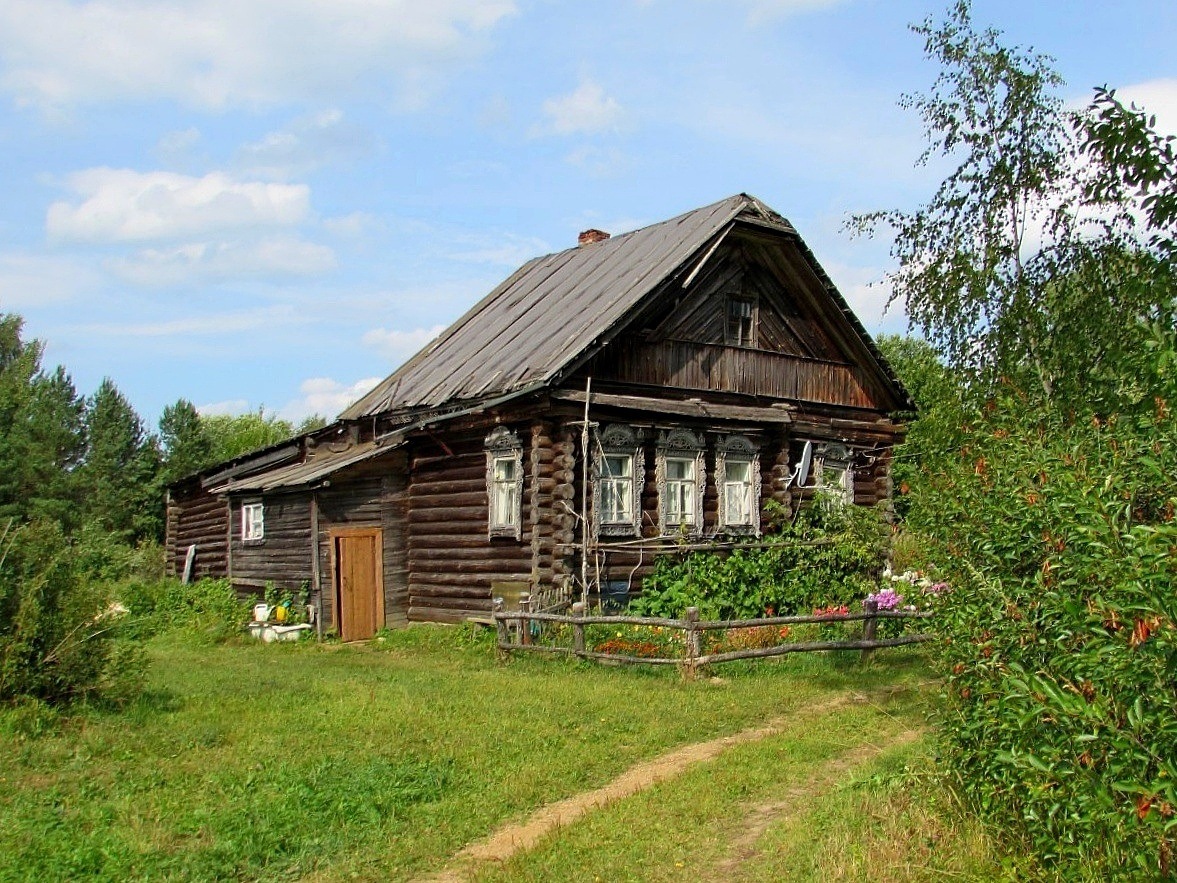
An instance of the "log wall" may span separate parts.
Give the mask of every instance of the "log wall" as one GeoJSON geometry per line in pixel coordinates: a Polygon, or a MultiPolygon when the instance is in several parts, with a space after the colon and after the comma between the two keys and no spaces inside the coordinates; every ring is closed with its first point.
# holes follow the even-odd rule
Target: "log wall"
{"type": "Polygon", "coordinates": [[[196,545],[193,574],[194,578],[222,578],[228,575],[228,546],[229,512],[225,499],[210,495],[197,488],[184,490],[176,489],[168,496],[166,516],[166,573],[178,577],[182,576],[189,545],[196,545]]]}
{"type": "Polygon", "coordinates": [[[411,477],[408,488],[408,620],[458,622],[471,615],[488,613],[491,608],[491,583],[498,581],[532,581],[533,537],[542,550],[544,537],[534,530],[543,494],[548,493],[546,480],[537,488],[537,477],[548,468],[533,456],[532,426],[512,426],[523,444],[522,537],[487,537],[488,501],[486,479],[485,430],[463,436],[447,434],[443,440],[420,440],[411,451],[411,477]]]}

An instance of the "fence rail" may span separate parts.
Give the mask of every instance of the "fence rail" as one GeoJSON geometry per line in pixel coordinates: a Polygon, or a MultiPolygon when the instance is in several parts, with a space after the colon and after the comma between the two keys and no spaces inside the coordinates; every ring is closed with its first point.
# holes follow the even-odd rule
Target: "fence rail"
{"type": "Polygon", "coordinates": [[[929,634],[902,635],[888,638],[876,638],[879,621],[924,619],[933,615],[925,611],[878,610],[876,601],[866,600],[863,613],[798,615],[771,617],[749,620],[700,620],[697,607],[688,608],[684,619],[626,616],[589,615],[583,602],[573,603],[571,615],[531,611],[531,599],[523,595],[519,611],[506,611],[501,600],[496,599],[493,614],[499,651],[504,654],[520,651],[576,656],[583,659],[624,664],[680,665],[690,677],[702,666],[747,659],[771,658],[791,653],[833,650],[859,650],[866,658],[877,649],[921,643],[933,639],[929,634]],[[858,622],[864,623],[862,637],[846,640],[795,641],[768,646],[707,653],[702,650],[702,635],[709,631],[778,628],[795,625],[858,622]],[[637,656],[587,649],[585,627],[591,625],[638,626],[684,631],[684,656],[637,656]],[[536,633],[544,623],[571,626],[572,646],[536,644],[536,633]]]}

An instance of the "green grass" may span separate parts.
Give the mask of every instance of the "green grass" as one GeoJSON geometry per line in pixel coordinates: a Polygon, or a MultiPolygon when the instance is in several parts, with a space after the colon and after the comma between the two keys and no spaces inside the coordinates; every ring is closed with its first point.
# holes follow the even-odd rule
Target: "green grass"
{"type": "MultiPolygon", "coordinates": [[[[797,731],[730,751],[667,785],[589,816],[575,833],[602,828],[611,832],[609,879],[684,879],[669,844],[682,843],[682,853],[720,855],[722,825],[738,820],[740,802],[785,786],[838,749],[918,720],[925,671],[919,653],[891,652],[865,668],[833,657],[794,657],[775,664],[718,670],[719,677],[684,683],[674,671],[605,668],[549,659],[518,658],[501,665],[487,645],[444,627],[413,627],[366,646],[233,644],[198,648],[167,637],[152,642],[149,692],[124,712],[81,711],[40,732],[26,711],[0,712],[0,880],[129,879],[407,879],[439,868],[464,845],[546,803],[603,785],[631,765],[677,746],[737,731],[783,714],[797,714],[797,731]],[[861,702],[814,719],[805,709],[848,690],[867,694],[888,683],[911,686],[893,709],[861,702]],[[654,839],[667,872],[643,877],[654,839]]],[[[560,838],[550,851],[545,844],[512,879],[544,879],[542,867],[580,866],[574,838],[560,838]]]]}

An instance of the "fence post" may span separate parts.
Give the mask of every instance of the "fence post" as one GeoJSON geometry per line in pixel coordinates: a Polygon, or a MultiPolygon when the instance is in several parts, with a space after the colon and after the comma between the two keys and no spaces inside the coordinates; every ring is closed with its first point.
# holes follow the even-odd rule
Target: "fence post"
{"type": "MultiPolygon", "coordinates": [[[[500,619],[496,616],[494,620],[497,640],[497,651],[500,659],[505,659],[509,652],[507,645],[509,641],[509,633],[506,621],[500,619]]],[[[504,600],[500,597],[494,597],[492,604],[492,612],[495,614],[500,614],[504,612],[504,600]]]]}
{"type": "Polygon", "coordinates": [[[575,602],[572,606],[574,647],[574,651],[577,656],[583,656],[586,649],[584,629],[584,624],[581,620],[585,614],[585,610],[586,606],[584,602],[575,602]]]}
{"type": "Polygon", "coordinates": [[[687,608],[685,615],[686,629],[686,675],[688,679],[694,679],[697,672],[697,660],[701,654],[700,631],[696,628],[699,618],[699,612],[697,607],[692,606],[687,608]]]}
{"type": "MultiPolygon", "coordinates": [[[[876,635],[878,620],[875,615],[878,611],[878,604],[877,600],[871,599],[866,599],[863,605],[865,614],[868,614],[868,618],[864,620],[864,629],[863,638],[864,642],[874,642],[876,635]]],[[[862,661],[867,661],[873,652],[873,648],[867,647],[862,650],[862,661]]]]}
{"type": "Polygon", "coordinates": [[[525,646],[531,644],[530,625],[530,620],[526,615],[531,612],[532,602],[530,593],[521,593],[519,603],[520,613],[524,615],[520,622],[520,643],[525,646]]]}

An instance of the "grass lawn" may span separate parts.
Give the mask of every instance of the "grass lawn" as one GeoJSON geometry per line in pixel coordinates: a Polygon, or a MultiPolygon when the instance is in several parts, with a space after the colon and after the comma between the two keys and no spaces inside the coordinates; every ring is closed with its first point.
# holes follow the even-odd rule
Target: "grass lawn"
{"type": "MultiPolygon", "coordinates": [[[[717,677],[684,683],[674,671],[607,668],[549,659],[517,658],[501,665],[489,647],[457,629],[420,626],[387,635],[367,646],[233,644],[205,648],[167,637],[152,642],[149,692],[124,712],[81,711],[40,734],[19,710],[0,713],[0,880],[133,879],[410,879],[440,869],[463,846],[549,802],[603,785],[632,765],[676,747],[729,734],[786,714],[796,725],[763,741],[741,745],[661,786],[608,807],[501,868],[485,870],[484,879],[640,880],[705,879],[702,868],[728,868],[732,879],[832,879],[819,861],[810,877],[785,875],[801,865],[798,840],[852,853],[881,829],[872,813],[880,806],[894,806],[894,838],[906,826],[926,824],[890,792],[869,799],[842,784],[851,770],[826,767],[830,788],[820,811],[774,814],[738,869],[729,863],[731,843],[755,806],[784,798],[842,751],[921,726],[925,704],[935,692],[918,651],[885,651],[868,667],[834,657],[798,656],[758,667],[721,668],[717,677]],[[858,696],[838,709],[813,710],[851,693],[858,696]]],[[[855,769],[858,777],[927,752],[918,741],[897,752],[874,753],[855,769]]],[[[967,871],[971,853],[942,860],[914,841],[912,859],[967,871]]]]}

